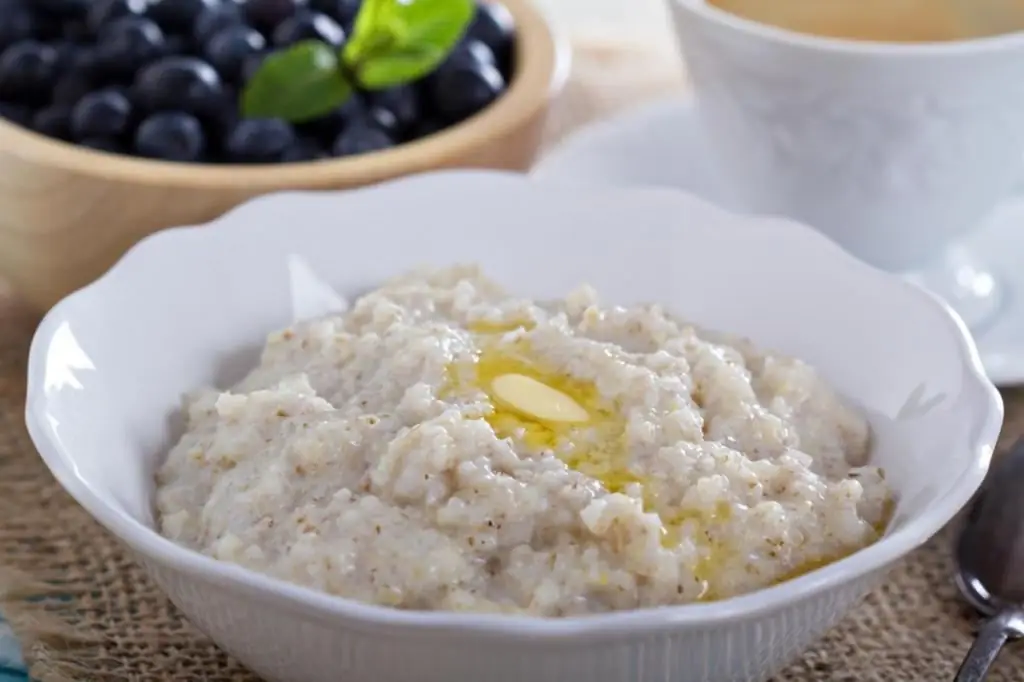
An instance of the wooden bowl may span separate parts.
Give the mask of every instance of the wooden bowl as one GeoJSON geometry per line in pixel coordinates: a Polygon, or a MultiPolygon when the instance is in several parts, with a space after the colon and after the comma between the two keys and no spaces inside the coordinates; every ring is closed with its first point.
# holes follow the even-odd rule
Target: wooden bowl
{"type": "MultiPolygon", "coordinates": [[[[438,134],[385,151],[352,158],[308,163],[256,166],[177,164],[103,153],[54,140],[0,120],[0,277],[33,307],[45,311],[61,298],[98,277],[138,240],[162,228],[205,223],[254,196],[278,190],[351,188],[437,168],[476,167],[524,170],[531,164],[539,145],[549,104],[566,80],[569,52],[557,43],[543,16],[526,0],[501,0],[514,16],[518,28],[515,73],[508,91],[484,112],[438,134]]],[[[338,216],[338,229],[364,229],[368,226],[346,223],[346,217],[338,216]]]]}

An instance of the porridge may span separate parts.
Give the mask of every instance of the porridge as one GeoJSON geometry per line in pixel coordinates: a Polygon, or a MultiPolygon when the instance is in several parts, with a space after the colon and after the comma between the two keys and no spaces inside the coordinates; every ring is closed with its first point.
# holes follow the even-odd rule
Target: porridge
{"type": "Polygon", "coordinates": [[[305,322],[269,335],[259,365],[230,391],[203,390],[187,398],[187,430],[157,475],[160,532],[187,547],[273,576],[344,597],[407,609],[526,613],[541,616],[567,616],[725,598],[769,586],[845,556],[877,540],[887,519],[892,497],[880,470],[868,465],[868,424],[801,361],[760,352],[746,341],[696,328],[655,305],[628,308],[603,305],[587,286],[554,303],[512,298],[470,266],[408,274],[359,299],[345,315],[305,322]]]}

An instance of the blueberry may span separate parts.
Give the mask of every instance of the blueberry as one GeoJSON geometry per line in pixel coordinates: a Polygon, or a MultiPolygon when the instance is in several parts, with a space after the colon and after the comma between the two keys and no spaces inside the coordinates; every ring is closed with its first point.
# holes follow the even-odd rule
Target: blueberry
{"type": "Polygon", "coordinates": [[[118,139],[110,137],[97,136],[85,138],[78,140],[78,145],[100,151],[119,154],[124,152],[124,147],[118,139]]]}
{"type": "Polygon", "coordinates": [[[503,91],[505,87],[504,79],[495,66],[484,64],[466,64],[438,71],[432,80],[431,91],[433,108],[443,119],[451,123],[457,122],[469,117],[491,104],[503,91]]]}
{"type": "Polygon", "coordinates": [[[74,73],[63,77],[59,80],[54,88],[51,102],[55,105],[70,107],[77,103],[79,100],[94,89],[94,84],[85,77],[74,73]]]}
{"type": "Polygon", "coordinates": [[[36,23],[33,13],[25,6],[16,5],[4,9],[4,16],[0,24],[0,52],[15,43],[32,38],[35,32],[36,23]]]}
{"type": "Polygon", "coordinates": [[[245,25],[245,20],[242,8],[239,4],[229,1],[205,9],[196,20],[193,32],[193,38],[196,44],[204,45],[217,33],[227,28],[233,28],[245,25]]]}
{"type": "MultiPolygon", "coordinates": [[[[415,88],[407,85],[403,85],[380,91],[370,92],[367,99],[372,109],[378,109],[388,112],[395,120],[395,129],[403,131],[410,129],[419,118],[421,108],[418,94],[415,88]]],[[[388,126],[384,126],[386,130],[388,126]]]]}
{"type": "Polygon", "coordinates": [[[134,90],[137,99],[141,106],[149,112],[178,110],[198,115],[212,111],[220,105],[223,97],[223,86],[217,71],[208,63],[195,57],[171,56],[157,61],[143,68],[136,76],[134,90]]]}
{"type": "Polygon", "coordinates": [[[0,118],[16,124],[27,127],[31,124],[33,113],[31,109],[22,105],[6,102],[0,102],[0,118]]]}
{"type": "Polygon", "coordinates": [[[371,106],[366,110],[365,115],[358,120],[383,131],[393,138],[397,138],[401,136],[402,132],[402,128],[394,112],[384,107],[378,106],[371,106]]]}
{"type": "Polygon", "coordinates": [[[150,5],[148,13],[160,26],[166,33],[192,36],[198,18],[206,10],[218,4],[219,0],[157,0],[150,5]]]}
{"type": "Polygon", "coordinates": [[[432,90],[437,75],[451,69],[467,66],[472,68],[479,64],[485,64],[498,67],[497,59],[491,49],[481,41],[474,39],[465,39],[460,41],[439,66],[431,73],[417,83],[421,90],[425,91],[428,102],[431,98],[429,94],[432,90]]]}
{"type": "Polygon", "coordinates": [[[131,102],[123,93],[113,89],[105,89],[90,93],[82,98],[72,109],[71,120],[71,132],[74,139],[81,140],[94,137],[116,138],[126,134],[132,120],[133,108],[131,102]]]}
{"type": "Polygon", "coordinates": [[[119,94],[128,100],[132,104],[133,108],[137,108],[135,96],[132,90],[129,86],[118,84],[113,84],[100,89],[110,92],[119,94]]]}
{"type": "Polygon", "coordinates": [[[102,77],[93,51],[86,48],[78,48],[71,57],[70,64],[66,67],[53,88],[51,102],[55,104],[72,105],[83,96],[106,82],[102,77]]]}
{"type": "Polygon", "coordinates": [[[91,38],[91,32],[87,27],[84,21],[73,21],[64,24],[62,28],[62,37],[65,41],[69,41],[73,43],[85,42],[91,38]]]}
{"type": "Polygon", "coordinates": [[[272,163],[279,162],[287,150],[295,143],[296,137],[295,132],[291,125],[281,119],[246,119],[238,122],[228,137],[226,144],[226,151],[230,160],[243,163],[272,163]]]}
{"type": "Polygon", "coordinates": [[[333,154],[340,157],[364,154],[389,148],[394,145],[394,140],[383,130],[363,121],[356,121],[345,129],[337,138],[332,147],[333,154]]]}
{"type": "Polygon", "coordinates": [[[241,83],[246,83],[250,81],[255,74],[260,68],[269,53],[261,53],[247,56],[243,61],[240,76],[241,83]]]}
{"type": "Polygon", "coordinates": [[[310,6],[314,10],[328,16],[334,20],[347,30],[351,29],[362,3],[361,0],[310,0],[310,6]]]}
{"type": "Polygon", "coordinates": [[[64,25],[61,19],[45,13],[36,12],[34,22],[34,38],[41,41],[50,41],[63,38],[63,31],[64,25]]]}
{"type": "Polygon", "coordinates": [[[64,40],[51,43],[51,47],[56,51],[57,55],[56,69],[58,73],[63,74],[71,70],[74,66],[78,58],[78,54],[81,47],[70,41],[64,40]]]}
{"type": "Polygon", "coordinates": [[[88,11],[86,22],[88,29],[94,34],[98,34],[104,25],[119,18],[127,16],[145,16],[148,6],[146,0],[96,0],[88,11]]]}
{"type": "Polygon", "coordinates": [[[140,68],[164,55],[167,47],[163,31],[154,21],[143,17],[125,16],[106,24],[100,31],[96,49],[96,55],[100,68],[113,77],[131,77],[140,68]]]}
{"type": "Polygon", "coordinates": [[[281,162],[288,163],[305,162],[329,158],[331,156],[318,145],[316,141],[308,138],[299,138],[284,152],[281,158],[281,162]]]}
{"type": "Polygon", "coordinates": [[[29,40],[16,43],[5,50],[0,57],[0,98],[31,103],[40,103],[47,100],[58,77],[58,53],[53,47],[34,41],[29,40]]]}
{"type": "Polygon", "coordinates": [[[83,77],[95,79],[99,77],[100,73],[99,61],[96,52],[94,48],[80,46],[72,55],[71,63],[67,67],[63,75],[75,74],[83,77]]]}
{"type": "Polygon", "coordinates": [[[71,112],[70,108],[62,106],[51,106],[36,112],[31,123],[32,129],[41,134],[56,139],[69,140],[71,136],[70,129],[71,112]]]}
{"type": "Polygon", "coordinates": [[[198,56],[191,40],[183,36],[177,35],[165,36],[165,43],[164,56],[198,56]]]}
{"type": "Polygon", "coordinates": [[[35,6],[44,13],[55,19],[59,20],[63,22],[78,19],[83,19],[89,10],[92,0],[34,0],[35,6]]]}
{"type": "Polygon", "coordinates": [[[508,9],[497,2],[487,0],[478,3],[474,17],[466,33],[466,38],[479,40],[490,48],[503,66],[509,63],[513,51],[515,35],[515,26],[514,19],[508,9]]]}
{"type": "Polygon", "coordinates": [[[446,58],[441,68],[449,66],[453,66],[472,62],[484,64],[497,65],[496,57],[490,47],[481,41],[476,39],[469,39],[460,42],[446,58]]]}
{"type": "Polygon", "coordinates": [[[425,118],[418,121],[413,128],[409,137],[411,139],[419,139],[431,136],[446,128],[445,123],[435,118],[425,118]]]}
{"type": "Polygon", "coordinates": [[[353,94],[342,105],[323,117],[302,123],[298,127],[301,133],[317,140],[325,145],[330,146],[344,128],[353,120],[360,118],[365,118],[368,114],[365,103],[359,95],[353,94]]]}
{"type": "Polygon", "coordinates": [[[277,26],[273,33],[273,42],[278,48],[290,46],[300,41],[309,39],[321,41],[339,49],[344,44],[346,37],[344,29],[334,20],[326,15],[310,11],[300,11],[277,26]]]}
{"type": "Polygon", "coordinates": [[[214,35],[206,44],[204,52],[208,61],[219,73],[222,79],[229,81],[235,81],[240,78],[246,59],[253,55],[262,53],[266,46],[266,42],[263,36],[256,30],[244,25],[237,25],[222,30],[214,35]]]}
{"type": "Polygon", "coordinates": [[[268,36],[283,22],[297,13],[298,9],[307,5],[306,0],[248,0],[244,5],[245,14],[250,24],[268,36]]]}
{"type": "Polygon", "coordinates": [[[96,46],[79,51],[71,68],[64,76],[75,75],[92,83],[97,87],[107,84],[123,82],[130,78],[139,65],[121,62],[112,57],[112,47],[96,46]],[[111,51],[111,55],[101,55],[101,49],[111,51]]]}
{"type": "Polygon", "coordinates": [[[171,161],[186,162],[195,162],[201,159],[205,150],[206,142],[202,126],[197,118],[184,112],[161,112],[148,117],[139,126],[134,137],[134,152],[140,156],[171,161]]]}
{"type": "Polygon", "coordinates": [[[221,148],[225,146],[226,139],[237,124],[239,119],[238,100],[238,95],[233,89],[226,87],[220,99],[218,106],[199,117],[207,134],[209,144],[213,147],[221,148]]]}

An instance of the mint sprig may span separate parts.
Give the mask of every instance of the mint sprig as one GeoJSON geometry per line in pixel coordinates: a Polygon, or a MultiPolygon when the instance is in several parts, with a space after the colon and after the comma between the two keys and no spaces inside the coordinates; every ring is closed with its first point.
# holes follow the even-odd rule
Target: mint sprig
{"type": "Polygon", "coordinates": [[[322,117],[343,104],[356,89],[381,90],[417,80],[433,71],[458,43],[474,15],[474,0],[364,0],[348,40],[341,51],[317,40],[304,41],[266,57],[241,94],[241,114],[247,118],[280,118],[293,123],[300,123],[322,117]]]}

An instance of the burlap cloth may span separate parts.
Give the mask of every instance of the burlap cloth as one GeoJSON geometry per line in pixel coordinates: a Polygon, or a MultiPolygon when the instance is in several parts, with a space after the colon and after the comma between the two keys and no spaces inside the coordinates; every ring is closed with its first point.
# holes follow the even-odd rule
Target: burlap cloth
{"type": "MultiPolygon", "coordinates": [[[[8,299],[0,298],[0,607],[21,639],[32,675],[42,682],[76,682],[192,680],[256,682],[255,678],[188,625],[120,546],[93,522],[54,482],[37,456],[22,424],[27,348],[37,319],[8,299]]],[[[977,619],[961,603],[952,584],[947,532],[913,555],[893,571],[887,583],[870,597],[808,654],[779,677],[779,682],[831,680],[950,681],[970,642],[977,619]]],[[[574,76],[552,122],[552,141],[577,125],[636,99],[681,86],[682,77],[669,56],[592,44],[578,51],[574,76]]],[[[995,682],[1024,679],[1024,646],[1005,650],[990,678],[995,682]]],[[[1024,392],[1006,392],[1008,411],[1003,447],[1024,432],[1024,392]]]]}

